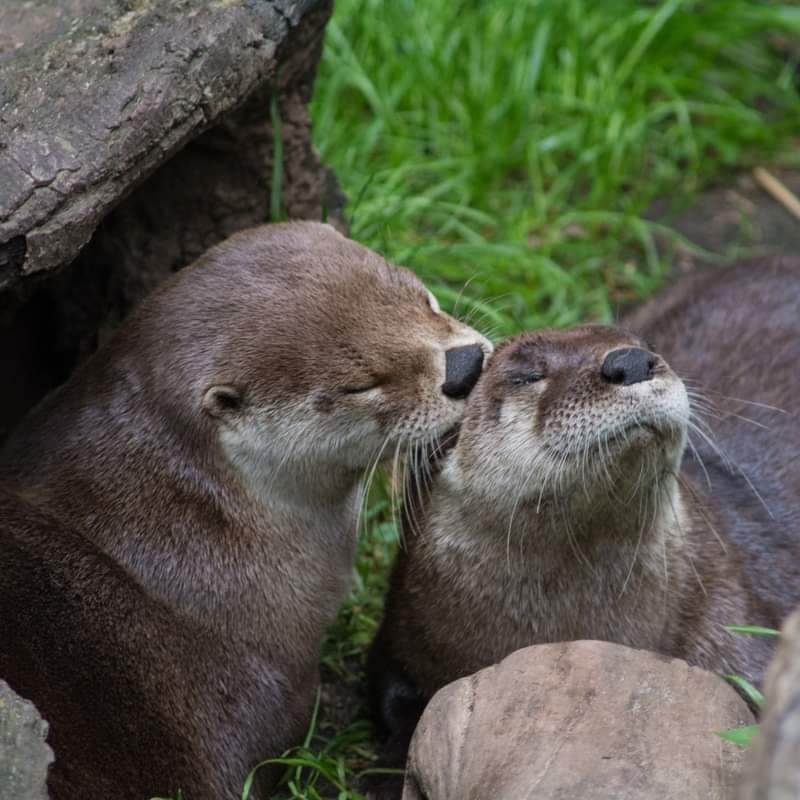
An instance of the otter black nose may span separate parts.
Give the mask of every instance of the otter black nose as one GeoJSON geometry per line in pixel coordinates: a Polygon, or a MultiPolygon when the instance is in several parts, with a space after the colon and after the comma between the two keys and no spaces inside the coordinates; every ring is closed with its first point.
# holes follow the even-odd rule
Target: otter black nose
{"type": "Polygon", "coordinates": [[[642,348],[629,347],[612,350],[607,354],[601,369],[602,376],[608,381],[615,384],[629,385],[649,380],[652,378],[656,360],[653,354],[642,348]]]}
{"type": "Polygon", "coordinates": [[[445,395],[457,399],[465,398],[476,384],[482,370],[484,355],[482,348],[478,345],[468,345],[447,350],[445,354],[446,364],[445,381],[442,385],[442,391],[445,395]]]}

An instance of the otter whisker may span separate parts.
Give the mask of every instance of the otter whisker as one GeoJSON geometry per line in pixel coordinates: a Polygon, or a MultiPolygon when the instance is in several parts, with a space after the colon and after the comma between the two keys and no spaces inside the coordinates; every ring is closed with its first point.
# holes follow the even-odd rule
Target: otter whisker
{"type": "MultiPolygon", "coordinates": [[[[618,480],[621,470],[620,464],[612,458],[607,450],[604,459],[604,465],[607,477],[607,490],[612,497],[621,503],[622,499],[618,494],[618,480]],[[609,473],[609,464],[611,470],[609,473]]],[[[607,448],[613,432],[607,432],[604,438],[603,444],[607,448]]],[[[629,440],[627,433],[623,432],[623,441],[626,446],[629,440]]]]}
{"type": "Polygon", "coordinates": [[[701,497],[691,483],[684,478],[681,474],[670,470],[669,474],[673,475],[683,489],[690,493],[696,502],[696,509],[700,514],[706,524],[715,537],[724,553],[727,553],[727,547],[724,541],[706,513],[703,501],[701,497]]]}
{"type": "MultiPolygon", "coordinates": [[[[632,560],[621,590],[618,595],[618,599],[623,596],[634,570],[638,557],[645,529],[645,522],[646,514],[642,512],[642,501],[647,493],[643,491],[640,495],[639,514],[641,518],[641,523],[639,527],[639,532],[632,560]]],[[[641,470],[640,477],[641,479],[641,470]]]]}
{"type": "Polygon", "coordinates": [[[750,489],[759,501],[771,519],[775,519],[774,515],[757,489],[741,466],[735,461],[725,454],[719,446],[699,427],[690,420],[689,424],[692,429],[701,436],[716,453],[726,466],[730,472],[737,471],[742,477],[748,485],[750,489]]]}
{"type": "Polygon", "coordinates": [[[745,471],[737,464],[735,464],[737,470],[744,479],[753,493],[757,498],[771,519],[775,520],[775,517],[762,496],[758,491],[745,471]]]}
{"type": "Polygon", "coordinates": [[[431,462],[431,453],[440,449],[442,445],[440,437],[435,436],[430,439],[409,441],[406,460],[405,499],[405,509],[407,513],[407,519],[413,535],[418,536],[422,535],[417,513],[423,506],[433,478],[433,466],[431,462]]]}
{"type": "Polygon", "coordinates": [[[557,471],[558,479],[558,484],[556,492],[560,494],[563,490],[563,485],[568,483],[568,471],[566,470],[566,466],[571,457],[571,453],[568,451],[564,451],[559,462],[557,471]]]}
{"type": "Polygon", "coordinates": [[[464,317],[460,320],[463,324],[483,330],[483,325],[488,318],[497,324],[497,316],[502,313],[513,307],[513,302],[499,305],[498,301],[508,298],[515,299],[514,293],[509,292],[485,298],[481,298],[479,302],[474,300],[470,301],[470,309],[464,317]],[[475,321],[481,322],[476,326],[475,321]]]}
{"type": "Polygon", "coordinates": [[[689,430],[695,432],[703,439],[722,462],[725,467],[728,471],[733,471],[732,463],[725,453],[724,454],[712,437],[711,433],[706,431],[700,426],[699,421],[690,418],[687,423],[689,430]]]}
{"type": "Polygon", "coordinates": [[[585,499],[589,502],[591,498],[586,477],[586,473],[588,462],[589,452],[591,445],[585,444],[581,451],[579,458],[579,471],[581,483],[585,499]]]}
{"type": "Polygon", "coordinates": [[[702,414],[702,418],[708,426],[707,418],[721,420],[725,418],[725,411],[715,404],[709,404],[699,401],[688,395],[690,400],[690,405],[689,412],[690,416],[697,414],[702,414]]]}
{"type": "Polygon", "coordinates": [[[366,510],[368,503],[369,494],[373,483],[377,468],[381,460],[383,453],[392,437],[393,431],[390,431],[384,439],[374,458],[371,463],[367,468],[366,477],[362,484],[363,485],[356,522],[356,529],[360,535],[366,532],[365,526],[366,510]]]}
{"type": "Polygon", "coordinates": [[[691,392],[687,392],[687,397],[689,398],[692,412],[703,412],[705,415],[715,419],[722,419],[722,414],[719,407],[693,395],[691,392]]]}
{"type": "Polygon", "coordinates": [[[649,458],[643,458],[639,466],[639,472],[637,478],[627,499],[626,504],[630,503],[638,495],[640,498],[640,511],[641,509],[641,496],[646,493],[640,491],[643,484],[645,469],[649,464],[649,458]]]}
{"type": "Polygon", "coordinates": [[[400,436],[397,440],[391,462],[390,485],[390,507],[393,521],[397,524],[397,519],[396,510],[402,501],[402,496],[405,484],[408,459],[402,457],[404,450],[408,451],[407,438],[400,436]]]}
{"type": "Polygon", "coordinates": [[[579,562],[583,564],[589,571],[593,577],[595,574],[595,568],[591,561],[583,552],[572,528],[569,516],[566,510],[566,506],[558,502],[559,498],[557,496],[556,501],[556,505],[561,515],[565,528],[569,545],[579,562]]]}
{"type": "MultiPolygon", "coordinates": [[[[703,387],[703,391],[709,393],[714,394],[719,398],[734,402],[750,405],[760,408],[775,412],[789,415],[791,412],[783,408],[761,402],[749,400],[724,394],[708,387],[703,387]]],[[[683,378],[684,383],[701,383],[697,379],[683,378]]]]}
{"type": "Polygon", "coordinates": [[[529,471],[518,492],[510,515],[506,538],[506,548],[507,570],[509,575],[512,574],[510,556],[510,544],[514,518],[518,507],[525,490],[533,475],[533,471],[529,471]]]}
{"type": "Polygon", "coordinates": [[[435,465],[441,457],[444,451],[444,445],[443,436],[436,435],[426,446],[422,455],[422,465],[424,472],[424,477],[426,484],[429,484],[433,477],[435,465]]]}
{"type": "Polygon", "coordinates": [[[697,401],[689,395],[692,400],[692,411],[698,414],[702,414],[716,420],[720,421],[730,417],[735,418],[764,430],[770,430],[770,426],[760,422],[728,410],[722,409],[715,407],[711,410],[707,407],[697,401]]]}
{"type": "Polygon", "coordinates": [[[463,321],[458,315],[458,307],[467,288],[471,283],[481,275],[481,272],[476,272],[464,281],[453,303],[451,315],[463,322],[463,321]]]}
{"type": "Polygon", "coordinates": [[[423,503],[423,485],[420,474],[420,444],[416,441],[409,441],[406,448],[405,465],[405,477],[403,487],[406,515],[403,521],[408,523],[412,535],[416,537],[422,535],[422,530],[419,525],[417,514],[423,503]]]}
{"type": "Polygon", "coordinates": [[[602,440],[601,449],[606,450],[603,454],[603,467],[606,480],[606,489],[614,495],[616,487],[616,481],[614,473],[615,467],[614,461],[610,454],[609,445],[611,437],[611,433],[606,433],[602,440]]]}
{"type": "Polygon", "coordinates": [[[537,515],[541,513],[541,509],[543,496],[546,488],[550,479],[551,470],[549,467],[547,471],[543,477],[541,482],[539,494],[537,499],[536,510],[537,515]]]}
{"type": "Polygon", "coordinates": [[[704,462],[701,457],[691,438],[687,436],[686,441],[692,452],[694,458],[700,466],[705,477],[706,482],[710,491],[713,489],[710,477],[704,462]]]}
{"type": "Polygon", "coordinates": [[[402,460],[403,470],[402,479],[397,485],[397,493],[402,499],[402,505],[399,515],[399,524],[395,509],[399,503],[400,499],[392,498],[393,514],[393,519],[398,534],[399,546],[401,550],[406,550],[406,527],[410,528],[411,535],[415,537],[422,537],[422,529],[419,524],[418,513],[422,503],[422,498],[416,474],[416,454],[417,444],[412,440],[404,441],[405,453],[402,460]]]}
{"type": "Polygon", "coordinates": [[[715,433],[708,421],[701,416],[695,413],[693,409],[690,412],[689,418],[693,423],[704,431],[711,437],[715,438],[715,433]]]}
{"type": "MultiPolygon", "coordinates": [[[[513,292],[507,292],[486,297],[481,297],[479,301],[472,300],[468,300],[471,304],[472,309],[478,311],[482,311],[483,315],[487,313],[486,309],[494,312],[504,310],[512,305],[508,303],[503,306],[498,305],[499,301],[508,299],[515,300],[516,298],[513,292]]],[[[472,278],[478,277],[477,275],[472,278]]]]}
{"type": "Polygon", "coordinates": [[[432,473],[432,469],[429,456],[429,443],[427,441],[414,443],[413,458],[416,490],[418,499],[418,506],[422,504],[424,497],[430,489],[430,485],[432,473]]]}
{"type": "MultiPolygon", "coordinates": [[[[660,482],[661,476],[671,474],[671,470],[664,469],[654,457],[653,462],[655,490],[654,494],[655,502],[659,508],[663,507],[665,498],[671,505],[679,536],[682,541],[686,541],[686,536],[682,528],[680,520],[677,516],[672,501],[672,494],[667,485],[662,486],[660,482]]],[[[665,608],[668,604],[670,595],[669,590],[670,575],[669,570],[669,560],[667,556],[667,547],[670,537],[663,534],[660,538],[661,542],[660,552],[664,571],[664,583],[662,597],[665,608]]]]}
{"type": "MultiPolygon", "coordinates": [[[[704,596],[708,597],[708,592],[702,579],[696,568],[692,554],[690,549],[686,547],[685,552],[686,558],[698,584],[704,596]]],[[[681,530],[678,513],[670,496],[669,501],[677,527],[681,530]]]]}

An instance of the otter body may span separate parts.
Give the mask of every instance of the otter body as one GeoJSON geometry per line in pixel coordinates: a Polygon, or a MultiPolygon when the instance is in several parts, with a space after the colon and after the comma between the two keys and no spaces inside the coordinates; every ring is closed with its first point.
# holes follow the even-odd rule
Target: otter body
{"type": "Polygon", "coordinates": [[[379,458],[423,444],[457,421],[490,347],[482,337],[439,311],[433,297],[413,275],[318,223],[290,223],[245,231],[215,248],[148,298],[111,341],[29,415],[0,453],[0,618],[0,673],[18,693],[35,702],[52,728],[51,798],[114,797],[134,800],[181,791],[190,800],[238,797],[249,767],[299,742],[309,721],[321,639],[350,586],[363,472],[379,458]]]}
{"type": "Polygon", "coordinates": [[[471,398],[455,444],[431,464],[432,476],[421,490],[409,489],[404,518],[404,546],[395,565],[383,623],[370,654],[371,682],[378,713],[401,754],[427,698],[441,686],[493,663],[522,646],[563,640],[600,639],[659,652],[714,671],[739,674],[758,684],[772,653],[772,639],[731,634],[723,626],[741,624],[776,626],[800,601],[800,393],[800,260],[747,266],[701,275],[658,298],[626,322],[636,332],[601,326],[524,334],[498,346],[471,398]]]}

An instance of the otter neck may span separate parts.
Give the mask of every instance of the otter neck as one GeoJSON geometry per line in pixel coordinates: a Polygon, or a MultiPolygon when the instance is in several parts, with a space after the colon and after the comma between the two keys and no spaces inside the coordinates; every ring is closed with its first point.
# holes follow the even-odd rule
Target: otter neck
{"type": "MultiPolygon", "coordinates": [[[[480,599],[480,614],[488,607],[490,624],[504,626],[505,633],[497,638],[497,655],[501,654],[511,635],[516,645],[589,638],[607,640],[647,649],[657,649],[672,635],[670,609],[691,576],[691,555],[686,538],[693,509],[684,499],[681,486],[674,480],[661,483],[658,502],[639,512],[638,498],[633,498],[626,514],[604,502],[594,503],[584,500],[572,506],[566,496],[562,507],[538,506],[535,500],[518,504],[514,512],[511,501],[476,499],[473,491],[448,491],[436,485],[424,528],[430,539],[420,538],[418,548],[433,550],[433,557],[419,561],[448,566],[459,591],[465,591],[461,573],[471,574],[480,564],[481,582],[469,592],[480,599]]],[[[434,572],[431,580],[442,579],[434,572]]]]}
{"type": "Polygon", "coordinates": [[[513,503],[495,501],[488,503],[472,489],[459,491],[458,503],[464,509],[464,517],[482,521],[479,525],[472,523],[469,528],[476,537],[506,544],[509,539],[524,551],[528,550],[537,568],[543,569],[564,563],[574,565],[576,556],[590,567],[596,562],[614,561],[620,553],[636,549],[637,559],[652,551],[661,559],[665,547],[682,538],[686,525],[682,490],[674,474],[666,472],[657,481],[643,486],[589,491],[581,486],[540,498],[534,494],[513,503]]]}
{"type": "Polygon", "coordinates": [[[339,505],[343,498],[347,498],[360,486],[362,472],[339,464],[327,464],[321,470],[319,461],[309,457],[299,460],[293,460],[284,452],[278,453],[255,446],[250,448],[229,447],[223,434],[219,439],[222,457],[231,465],[243,487],[255,501],[269,507],[281,507],[301,513],[311,507],[321,510],[339,505]]]}
{"type": "Polygon", "coordinates": [[[4,466],[12,470],[9,480],[21,497],[90,539],[128,571],[146,592],[203,624],[270,647],[301,663],[315,654],[293,652],[305,642],[317,642],[347,593],[354,554],[360,476],[343,470],[331,470],[323,482],[306,481],[306,507],[298,506],[301,472],[286,464],[285,486],[278,485],[276,503],[265,504],[266,494],[244,486],[241,477],[213,441],[213,432],[187,420],[185,414],[153,401],[143,403],[141,393],[117,390],[107,402],[88,402],[79,390],[65,386],[64,403],[70,413],[51,414],[47,402],[37,412],[40,418],[4,452],[4,466]],[[310,637],[288,629],[283,620],[298,619],[298,627],[313,633],[310,637]],[[28,459],[27,452],[47,452],[47,459],[28,459]],[[102,498],[102,515],[86,498],[102,498]],[[147,476],[134,484],[130,474],[147,476]],[[290,580],[300,574],[304,581],[290,580]]]}

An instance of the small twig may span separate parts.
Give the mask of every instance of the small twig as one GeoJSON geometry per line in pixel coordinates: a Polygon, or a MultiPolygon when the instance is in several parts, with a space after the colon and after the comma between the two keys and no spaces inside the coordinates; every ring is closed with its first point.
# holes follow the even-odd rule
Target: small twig
{"type": "Polygon", "coordinates": [[[757,183],[776,200],[795,218],[800,222],[800,201],[796,195],[778,179],[765,169],[761,167],[758,167],[753,170],[753,175],[757,183]]]}

